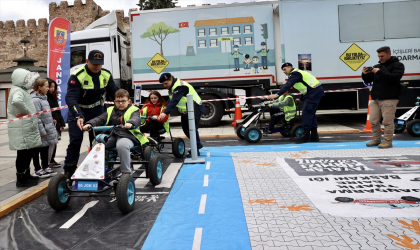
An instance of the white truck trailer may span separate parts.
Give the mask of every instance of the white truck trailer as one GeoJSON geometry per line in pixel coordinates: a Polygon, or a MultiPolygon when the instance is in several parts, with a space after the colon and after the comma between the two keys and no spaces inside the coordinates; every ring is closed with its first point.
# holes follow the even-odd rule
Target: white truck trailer
{"type": "MultiPolygon", "coordinates": [[[[91,24],[88,30],[72,33],[72,55],[78,51],[74,47],[85,46],[86,50],[82,54],[86,56],[90,49],[100,48],[113,59],[103,67],[112,70],[115,80],[123,86],[132,86],[141,85],[145,97],[149,90],[162,90],[161,94],[168,95],[157,79],[162,72],[168,72],[192,84],[203,99],[215,99],[235,96],[243,89],[246,96],[265,95],[276,89],[287,80],[279,67],[285,62],[291,62],[294,67],[309,71],[321,81],[325,90],[338,90],[364,87],[360,74],[362,66],[372,66],[378,62],[376,49],[382,46],[390,46],[392,54],[398,57],[405,66],[405,74],[402,81],[410,87],[420,87],[420,14],[420,1],[332,0],[282,0],[274,1],[215,5],[130,12],[130,43],[122,30],[118,29],[115,16],[113,12],[91,24]],[[129,59],[125,53],[127,48],[131,50],[129,59]]],[[[327,93],[320,105],[320,109],[354,109],[367,108],[368,100],[368,89],[327,93]]],[[[215,126],[234,104],[232,101],[205,102],[206,110],[202,120],[203,125],[215,126]]],[[[400,100],[399,107],[409,107],[413,105],[420,90],[410,89],[400,100]]],[[[248,100],[249,105],[259,102],[248,100]]]]}

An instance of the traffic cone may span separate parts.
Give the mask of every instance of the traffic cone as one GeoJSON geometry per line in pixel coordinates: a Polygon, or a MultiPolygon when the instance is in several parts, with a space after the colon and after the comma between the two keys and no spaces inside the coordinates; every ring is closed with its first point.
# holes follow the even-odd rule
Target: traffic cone
{"type": "Polygon", "coordinates": [[[366,127],[367,128],[363,129],[363,132],[371,133],[372,132],[371,125],[369,118],[370,112],[370,106],[371,96],[369,92],[369,98],[368,109],[367,116],[366,127]]]}
{"type": "Polygon", "coordinates": [[[240,103],[238,97],[239,96],[236,96],[237,100],[236,98],[235,113],[234,120],[231,125],[235,127],[236,127],[237,123],[237,119],[238,120],[242,119],[242,112],[240,107],[240,103]]]}

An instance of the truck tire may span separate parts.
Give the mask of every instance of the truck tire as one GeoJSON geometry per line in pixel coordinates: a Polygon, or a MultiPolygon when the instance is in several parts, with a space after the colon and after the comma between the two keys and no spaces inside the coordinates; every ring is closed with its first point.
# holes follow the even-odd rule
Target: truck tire
{"type": "Polygon", "coordinates": [[[420,137],[420,119],[415,119],[409,122],[408,121],[407,128],[407,132],[411,135],[415,137],[420,137]]]}
{"type": "Polygon", "coordinates": [[[394,133],[401,133],[406,129],[406,125],[404,124],[405,125],[398,124],[398,119],[394,119],[394,133]]]}
{"type": "MultiPolygon", "coordinates": [[[[217,102],[203,102],[205,109],[204,113],[202,115],[199,125],[201,126],[214,127],[219,124],[223,116],[224,111],[223,108],[223,104],[219,101],[215,101],[217,102]]],[[[215,99],[219,98],[217,96],[206,94],[204,94],[200,96],[202,100],[215,99]]]]}

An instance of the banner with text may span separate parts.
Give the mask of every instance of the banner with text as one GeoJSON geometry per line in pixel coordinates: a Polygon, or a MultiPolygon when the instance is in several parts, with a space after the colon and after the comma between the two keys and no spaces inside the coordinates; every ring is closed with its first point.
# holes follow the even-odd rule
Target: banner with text
{"type": "MultiPolygon", "coordinates": [[[[49,26],[48,41],[48,56],[47,73],[48,77],[56,81],[57,85],[58,97],[58,101],[60,107],[66,105],[65,97],[67,92],[67,82],[70,75],[70,54],[71,56],[70,47],[70,21],[63,18],[56,18],[51,21],[49,26]]],[[[68,108],[61,111],[65,121],[67,121],[68,108]]]]}

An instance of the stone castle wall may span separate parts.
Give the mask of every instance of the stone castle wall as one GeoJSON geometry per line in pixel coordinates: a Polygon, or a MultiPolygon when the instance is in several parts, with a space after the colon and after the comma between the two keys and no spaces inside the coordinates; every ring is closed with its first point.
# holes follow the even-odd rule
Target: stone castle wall
{"type": "MultiPolygon", "coordinates": [[[[23,49],[20,40],[25,38],[29,40],[27,56],[40,61],[34,64],[37,66],[47,66],[48,40],[48,30],[49,24],[46,18],[40,18],[37,25],[36,19],[29,19],[25,24],[25,20],[11,21],[0,21],[0,70],[17,65],[12,60],[19,58],[23,56],[23,49]]],[[[98,18],[109,13],[109,11],[103,9],[92,0],[87,0],[84,5],[81,0],[75,0],[73,5],[69,5],[67,1],[61,1],[58,6],[56,2],[49,3],[49,19],[50,21],[57,17],[65,18],[71,22],[71,32],[83,30],[98,18]]],[[[130,18],[124,16],[124,10],[117,10],[116,13],[118,21],[128,23],[130,18]]]]}

